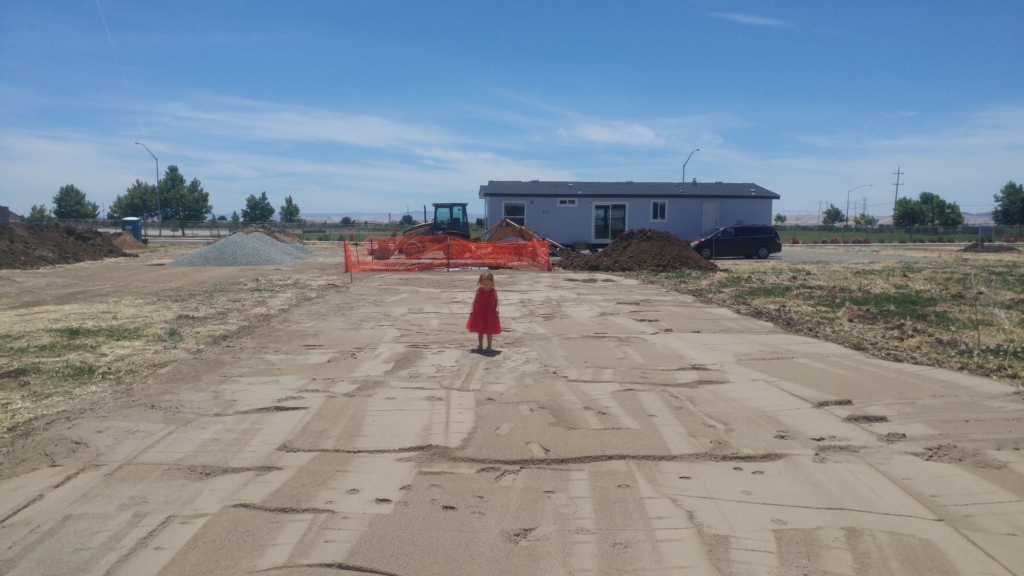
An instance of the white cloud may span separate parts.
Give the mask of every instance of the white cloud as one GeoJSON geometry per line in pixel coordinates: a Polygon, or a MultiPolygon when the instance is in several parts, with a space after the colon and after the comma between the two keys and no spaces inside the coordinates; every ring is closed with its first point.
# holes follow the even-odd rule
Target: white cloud
{"type": "Polygon", "coordinates": [[[568,128],[563,128],[558,130],[559,137],[568,141],[581,141],[602,144],[637,146],[659,146],[665,144],[668,135],[640,123],[616,121],[603,122],[593,121],[582,121],[568,128]]]}
{"type": "Polygon", "coordinates": [[[189,130],[218,136],[262,140],[286,140],[306,142],[324,142],[378,148],[454,141],[455,137],[436,127],[400,122],[373,115],[344,113],[307,107],[278,105],[239,99],[209,98],[197,105],[178,103],[160,105],[156,109],[156,115],[148,122],[179,130],[189,130]]]}
{"type": "MultiPolygon", "coordinates": [[[[928,190],[965,205],[990,203],[992,194],[1009,179],[1022,180],[1020,157],[1024,157],[1024,105],[999,107],[963,116],[957,121],[892,137],[866,132],[776,135],[786,146],[772,149],[738,143],[739,138],[762,130],[734,114],[716,113],[670,118],[594,118],[567,111],[543,113],[524,125],[494,126],[479,122],[473,114],[444,126],[368,114],[203,97],[200,103],[140,105],[118,119],[124,130],[134,132],[137,110],[159,110],[143,119],[151,136],[146,142],[161,160],[161,169],[176,163],[187,178],[201,178],[218,214],[240,208],[246,195],[266,190],[276,203],[288,193],[308,212],[404,210],[405,205],[444,200],[477,202],[477,188],[489,180],[677,180],[690,149],[701,148],[687,167],[687,176],[707,180],[756,182],[782,194],[779,211],[814,209],[819,199],[845,203],[845,190],[863,183],[875,184],[857,192],[880,203],[892,201],[891,172],[901,165],[909,194],[928,190]],[[488,134],[486,140],[470,137],[466,131],[488,134]]],[[[4,129],[0,133],[0,202],[19,212],[38,202],[48,202],[62,184],[75,183],[97,202],[109,203],[136,178],[153,181],[154,163],[129,136],[110,136],[111,131],[91,133],[46,132],[4,129]]]]}
{"type": "Polygon", "coordinates": [[[719,18],[724,19],[743,24],[758,26],[764,26],[780,28],[792,28],[793,25],[780,19],[764,17],[749,14],[739,13],[712,13],[709,15],[719,18]]]}

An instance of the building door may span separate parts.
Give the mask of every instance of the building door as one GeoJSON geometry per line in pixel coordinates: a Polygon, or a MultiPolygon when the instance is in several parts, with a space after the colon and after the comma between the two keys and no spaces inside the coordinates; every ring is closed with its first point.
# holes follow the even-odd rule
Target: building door
{"type": "Polygon", "coordinates": [[[608,242],[612,241],[620,234],[626,230],[627,212],[627,208],[626,204],[595,204],[593,208],[594,221],[593,222],[593,242],[608,242]]]}
{"type": "Polygon", "coordinates": [[[719,226],[719,203],[703,203],[702,231],[706,231],[719,226]]]}

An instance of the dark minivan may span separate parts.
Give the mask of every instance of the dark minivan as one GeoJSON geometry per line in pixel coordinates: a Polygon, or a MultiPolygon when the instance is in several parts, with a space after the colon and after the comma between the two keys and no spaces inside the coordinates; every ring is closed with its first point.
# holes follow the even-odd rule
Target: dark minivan
{"type": "Polygon", "coordinates": [[[782,246],[780,237],[773,227],[765,225],[730,225],[711,229],[704,232],[700,236],[689,241],[690,246],[699,254],[706,259],[722,257],[741,256],[749,258],[757,257],[763,259],[768,258],[770,254],[781,252],[782,246]]]}

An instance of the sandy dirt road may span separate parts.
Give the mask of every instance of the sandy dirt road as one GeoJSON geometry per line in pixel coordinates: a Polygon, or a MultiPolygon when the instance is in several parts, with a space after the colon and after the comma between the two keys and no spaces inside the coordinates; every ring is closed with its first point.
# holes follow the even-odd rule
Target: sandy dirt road
{"type": "Polygon", "coordinates": [[[485,356],[469,352],[476,339],[463,331],[476,274],[366,275],[345,291],[295,309],[262,330],[169,367],[139,403],[70,425],[65,434],[90,446],[88,461],[39,469],[0,483],[0,573],[14,575],[65,574],[163,575],[504,574],[1024,574],[1024,400],[1004,384],[935,369],[887,363],[832,344],[782,333],[773,326],[623,278],[597,275],[502,273],[498,278],[505,333],[495,340],[501,354],[485,356]]]}

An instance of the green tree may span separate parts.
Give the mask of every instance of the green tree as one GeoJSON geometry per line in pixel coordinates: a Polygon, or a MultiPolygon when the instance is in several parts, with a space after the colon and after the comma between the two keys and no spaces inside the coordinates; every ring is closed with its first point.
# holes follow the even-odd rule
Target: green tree
{"type": "Polygon", "coordinates": [[[265,191],[258,197],[250,194],[246,201],[246,206],[242,210],[242,220],[247,223],[254,222],[266,222],[270,220],[275,211],[269,200],[265,191]]]}
{"type": "Polygon", "coordinates": [[[164,180],[171,181],[174,185],[168,186],[164,192],[164,184],[161,183],[162,196],[161,201],[164,220],[177,222],[184,235],[186,222],[206,221],[206,215],[212,211],[212,206],[209,202],[209,195],[203,188],[200,181],[194,178],[188,185],[184,185],[184,179],[174,166],[170,166],[164,180]],[[174,173],[170,173],[172,168],[174,173]]]}
{"type": "Polygon", "coordinates": [[[826,225],[831,225],[845,220],[845,214],[841,209],[830,203],[829,207],[822,213],[822,223],[826,225]]]}
{"type": "Polygon", "coordinates": [[[147,220],[155,218],[158,214],[157,208],[156,187],[137,179],[132,185],[127,188],[125,194],[118,195],[108,209],[107,219],[119,219],[127,217],[135,217],[147,220]]]}
{"type": "Polygon", "coordinates": [[[71,183],[61,187],[52,200],[54,206],[53,214],[57,219],[90,220],[98,217],[99,207],[95,202],[88,201],[85,193],[71,183]]]}
{"type": "Polygon", "coordinates": [[[920,192],[918,199],[903,198],[897,199],[893,219],[895,227],[930,226],[959,226],[965,221],[959,206],[954,202],[949,202],[934,193],[926,192],[920,192]]]}
{"type": "Polygon", "coordinates": [[[963,223],[964,219],[959,207],[955,202],[951,203],[943,199],[938,195],[928,192],[921,192],[918,199],[923,211],[923,220],[921,224],[931,226],[958,226],[963,223]]]}
{"type": "Polygon", "coordinates": [[[30,209],[30,212],[26,218],[31,221],[35,221],[40,222],[47,221],[52,219],[52,215],[45,204],[41,204],[37,205],[33,205],[30,209]]]}
{"type": "Polygon", "coordinates": [[[417,224],[411,215],[407,214],[403,215],[399,222],[401,225],[405,225],[409,226],[417,224]]]}
{"type": "Polygon", "coordinates": [[[236,230],[241,227],[241,221],[239,215],[237,211],[233,211],[230,221],[229,228],[233,230],[236,230]]]}
{"type": "Polygon", "coordinates": [[[478,227],[484,227],[486,223],[485,222],[484,218],[476,218],[475,222],[475,226],[478,227]]]}
{"type": "Polygon", "coordinates": [[[351,218],[347,216],[346,216],[341,219],[341,224],[347,226],[352,225],[353,222],[351,218]]]}
{"type": "Polygon", "coordinates": [[[917,201],[904,197],[897,200],[895,204],[893,216],[893,226],[899,228],[918,226],[924,224],[924,207],[917,201]]]}
{"type": "Polygon", "coordinates": [[[854,224],[857,226],[873,226],[878,223],[878,218],[872,215],[862,212],[861,214],[854,216],[854,224]]]}
{"type": "Polygon", "coordinates": [[[280,211],[279,213],[281,221],[287,223],[293,223],[299,221],[300,211],[300,207],[294,203],[291,194],[285,198],[284,205],[280,207],[280,211]]]}
{"type": "Polygon", "coordinates": [[[953,227],[962,225],[965,220],[960,208],[956,202],[944,202],[943,206],[936,214],[935,224],[942,227],[953,227]]]}
{"type": "Polygon", "coordinates": [[[999,193],[993,197],[997,205],[992,212],[992,217],[995,224],[1006,226],[1019,225],[1024,225],[1024,184],[1018,184],[1013,181],[1009,181],[1002,188],[999,193]]]}
{"type": "Polygon", "coordinates": [[[774,217],[774,223],[777,225],[783,225],[788,219],[789,218],[785,215],[780,213],[777,213],[774,217]]]}

